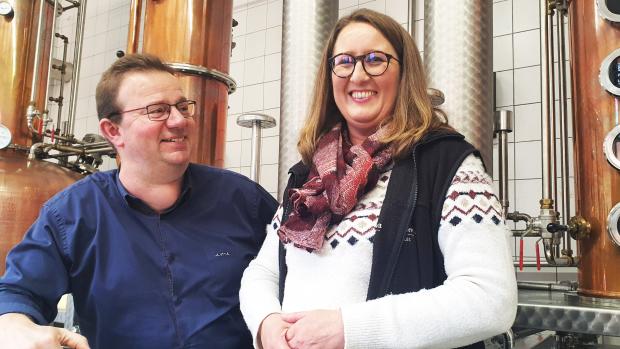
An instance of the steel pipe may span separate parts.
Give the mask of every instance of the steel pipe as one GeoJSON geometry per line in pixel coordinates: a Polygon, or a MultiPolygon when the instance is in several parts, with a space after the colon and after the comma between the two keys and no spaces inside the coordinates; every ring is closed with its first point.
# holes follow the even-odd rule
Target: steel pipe
{"type": "MultiPolygon", "coordinates": [[[[74,132],[75,117],[76,117],[75,113],[77,104],[77,96],[79,85],[79,81],[84,33],[84,28],[86,13],[87,0],[80,0],[80,6],[77,7],[77,22],[75,36],[73,66],[70,100],[68,115],[68,124],[67,131],[72,135],[74,132]]],[[[60,120],[58,122],[60,125],[60,120]]]]}

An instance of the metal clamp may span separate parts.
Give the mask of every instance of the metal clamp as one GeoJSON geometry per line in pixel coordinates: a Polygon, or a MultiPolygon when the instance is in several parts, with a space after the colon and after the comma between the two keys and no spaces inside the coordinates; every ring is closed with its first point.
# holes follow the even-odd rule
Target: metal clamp
{"type": "Polygon", "coordinates": [[[620,149],[615,149],[618,143],[620,143],[620,125],[617,125],[607,134],[603,142],[603,150],[606,157],[608,161],[612,166],[618,170],[620,170],[620,149]]]}
{"type": "Polygon", "coordinates": [[[217,80],[226,84],[228,91],[228,95],[236,91],[237,85],[236,81],[229,75],[214,69],[209,69],[202,66],[183,63],[167,63],[167,65],[179,72],[205,77],[217,80]]]}
{"type": "Polygon", "coordinates": [[[620,207],[620,203],[617,203],[611,210],[608,216],[607,221],[607,230],[610,236],[617,246],[620,246],[620,207]]]}
{"type": "MultiPolygon", "coordinates": [[[[604,18],[612,22],[620,22],[620,13],[612,11],[609,7],[608,2],[611,2],[608,0],[597,0],[597,7],[599,15],[604,18]]],[[[618,11],[618,9],[615,10],[618,11]]]]}
{"type": "Polygon", "coordinates": [[[616,96],[620,96],[620,86],[612,82],[609,72],[612,64],[620,57],[620,48],[613,51],[602,61],[599,72],[599,81],[602,87],[606,90],[612,94],[616,96]]]}

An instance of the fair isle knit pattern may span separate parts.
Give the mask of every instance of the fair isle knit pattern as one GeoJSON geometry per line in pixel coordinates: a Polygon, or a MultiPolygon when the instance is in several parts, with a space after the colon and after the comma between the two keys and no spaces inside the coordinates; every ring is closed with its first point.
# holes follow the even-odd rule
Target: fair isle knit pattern
{"type": "Polygon", "coordinates": [[[375,228],[384,200],[390,172],[385,173],[374,188],[363,196],[352,211],[338,225],[329,227],[322,248],[312,253],[285,243],[287,271],[283,304],[278,302],[278,283],[279,275],[277,231],[282,213],[281,207],[268,229],[265,241],[258,255],[247,268],[241,281],[240,304],[242,313],[255,341],[260,324],[266,316],[272,313],[301,311],[319,309],[340,309],[344,327],[345,349],[380,348],[454,348],[478,341],[504,331],[515,320],[517,299],[516,284],[508,242],[508,231],[504,224],[494,222],[500,215],[498,200],[492,193],[491,180],[484,172],[481,161],[471,154],[460,166],[447,192],[438,234],[438,243],[442,253],[447,279],[438,287],[409,293],[388,295],[371,301],[366,301],[373,256],[373,239],[376,233],[375,228]]]}
{"type": "Polygon", "coordinates": [[[442,225],[448,224],[454,227],[458,226],[468,221],[478,224],[488,223],[498,225],[501,223],[501,204],[492,189],[492,180],[487,173],[484,172],[481,161],[477,158],[470,156],[463,162],[452,181],[443,205],[442,214],[442,225]]]}

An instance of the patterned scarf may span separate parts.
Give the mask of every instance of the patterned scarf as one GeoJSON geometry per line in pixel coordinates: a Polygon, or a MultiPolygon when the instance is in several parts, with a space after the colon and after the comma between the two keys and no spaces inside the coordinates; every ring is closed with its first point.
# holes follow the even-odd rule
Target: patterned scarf
{"type": "Polygon", "coordinates": [[[378,141],[382,133],[382,129],[371,135],[361,145],[351,145],[346,129],[339,123],[320,139],[313,157],[311,170],[307,181],[300,189],[291,189],[288,194],[293,207],[288,219],[281,227],[278,232],[280,240],[284,243],[292,242],[296,247],[305,249],[310,252],[318,250],[322,247],[327,230],[330,225],[339,223],[345,215],[350,212],[361,197],[375,186],[381,173],[386,171],[391,164],[391,150],[389,146],[378,141]]]}

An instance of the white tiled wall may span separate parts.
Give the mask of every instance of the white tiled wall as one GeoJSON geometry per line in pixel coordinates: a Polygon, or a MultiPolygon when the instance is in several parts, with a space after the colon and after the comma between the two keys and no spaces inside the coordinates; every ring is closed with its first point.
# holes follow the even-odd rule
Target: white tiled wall
{"type": "MultiPolygon", "coordinates": [[[[98,119],[96,114],[95,91],[96,86],[102,73],[116,58],[116,50],[126,50],[129,16],[129,8],[131,0],[116,0],[98,1],[92,0],[87,2],[80,76],[78,87],[77,101],[75,113],[76,117],[74,131],[77,138],[81,138],[85,133],[98,133],[98,119]]],[[[77,9],[66,10],[59,18],[56,31],[66,36],[70,39],[68,61],[73,62],[73,48],[77,9]]],[[[67,83],[64,90],[63,120],[67,119],[69,107],[70,83],[67,83]]],[[[54,56],[58,59],[62,59],[62,40],[56,40],[54,56]]],[[[105,156],[104,165],[100,168],[107,169],[115,167],[115,161],[105,156]]],[[[51,90],[50,96],[59,96],[59,83],[55,81],[51,90]]],[[[54,103],[50,103],[50,115],[55,119],[57,115],[57,108],[54,103]]]]}
{"type": "MultiPolygon", "coordinates": [[[[493,69],[496,74],[496,109],[508,109],[514,112],[514,129],[509,139],[509,187],[511,211],[517,210],[534,216],[538,215],[542,186],[541,174],[542,170],[541,115],[541,61],[540,32],[539,0],[494,0],[494,22],[493,31],[494,59],[493,69]]],[[[525,262],[535,263],[535,248],[536,238],[525,238],[525,262]]],[[[574,214],[574,194],[570,194],[571,214],[574,214]]],[[[561,182],[558,186],[559,197],[558,210],[561,210],[561,182]]],[[[514,247],[515,257],[518,252],[518,242],[515,238],[514,247]]],[[[574,186],[571,169],[570,174],[570,183],[574,186]]],[[[524,224],[520,223],[515,226],[522,229],[524,224]]],[[[570,155],[572,158],[572,147],[569,142],[570,155]]],[[[569,116],[571,111],[569,99],[569,116]]],[[[495,175],[497,180],[497,169],[495,175]]]]}
{"type": "MultiPolygon", "coordinates": [[[[496,73],[496,109],[511,109],[514,113],[514,131],[509,137],[510,164],[509,169],[511,209],[537,216],[541,189],[541,117],[539,0],[493,0],[493,68],[496,73]]],[[[256,112],[268,114],[279,120],[282,20],[283,0],[233,0],[233,16],[240,24],[233,29],[233,40],[236,44],[231,57],[230,73],[239,85],[237,91],[230,96],[227,122],[225,167],[244,174],[249,174],[251,146],[251,130],[236,126],[236,119],[241,113],[256,112]]],[[[92,1],[88,4],[82,67],[77,106],[76,136],[97,132],[97,119],[95,113],[94,89],[101,73],[115,58],[116,50],[125,50],[130,0],[92,1]]],[[[279,131],[278,126],[262,131],[262,157],[260,182],[274,197],[277,190],[278,141],[279,131]]],[[[409,0],[339,0],[340,17],[358,8],[370,8],[390,15],[405,27],[409,27],[409,0]]],[[[413,24],[416,42],[423,49],[423,0],[417,0],[414,5],[415,20],[413,24]]],[[[60,32],[72,38],[76,11],[69,11],[60,18],[60,32]]],[[[531,262],[534,255],[534,240],[529,238],[526,244],[526,255],[531,262]]],[[[110,162],[104,168],[115,166],[110,162]]],[[[62,52],[57,49],[57,57],[62,52]]]]}

